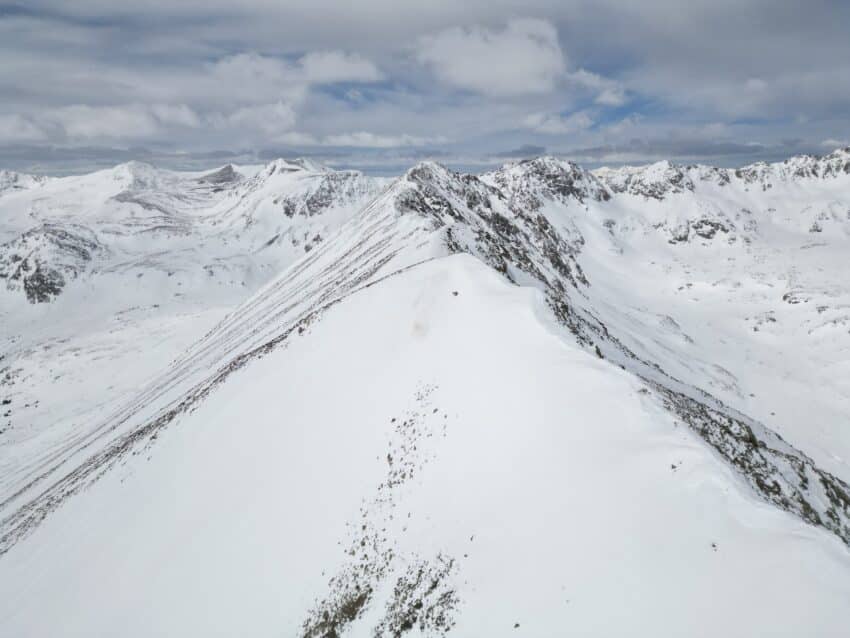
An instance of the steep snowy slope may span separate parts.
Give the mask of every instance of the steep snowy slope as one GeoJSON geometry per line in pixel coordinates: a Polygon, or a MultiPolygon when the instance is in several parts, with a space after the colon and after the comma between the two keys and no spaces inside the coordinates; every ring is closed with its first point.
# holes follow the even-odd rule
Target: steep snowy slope
{"type": "Polygon", "coordinates": [[[9,191],[15,191],[35,188],[42,185],[48,181],[48,178],[41,176],[37,176],[20,173],[14,171],[0,170],[0,194],[9,191]]]}
{"type": "MultiPolygon", "coordinates": [[[[302,257],[221,319],[198,297],[198,313],[163,329],[163,353],[198,324],[205,334],[174,361],[141,356],[152,375],[139,390],[118,392],[67,427],[7,444],[0,523],[0,616],[13,635],[90,635],[292,635],[296,636],[515,635],[843,635],[850,595],[850,474],[847,470],[848,333],[839,320],[815,331],[817,316],[836,320],[848,295],[843,209],[850,198],[842,151],[823,158],[797,158],[781,165],[731,171],[667,164],[592,173],[555,158],[540,158],[477,177],[423,162],[376,194],[347,173],[323,179],[313,166],[278,162],[238,179],[230,169],[191,178],[230,193],[193,215],[229,238],[275,237],[268,247],[296,246],[302,257]],[[305,250],[305,235],[271,214],[295,220],[336,216],[324,201],[352,201],[352,218],[305,250]],[[796,217],[833,211],[829,233],[796,217]]],[[[147,342],[166,314],[136,308],[113,342],[90,338],[90,347],[135,352],[121,345],[130,333],[147,342]]],[[[140,199],[151,206],[165,196],[167,177],[138,175],[140,199]]],[[[74,299],[69,288],[49,303],[24,305],[33,312],[64,308],[74,299]]],[[[65,408],[75,407],[69,379],[60,379],[65,408]]],[[[64,357],[32,350],[49,369],[64,357]]],[[[68,312],[67,331],[76,332],[85,315],[68,312]]],[[[93,374],[107,376],[117,357],[93,374]]]]}
{"type": "Polygon", "coordinates": [[[129,274],[138,278],[164,273],[186,286],[200,275],[221,286],[254,279],[269,280],[263,271],[270,268],[276,273],[307,251],[381,189],[385,181],[353,172],[336,172],[302,160],[277,160],[248,176],[230,165],[207,174],[176,173],[133,162],[88,175],[49,180],[36,187],[4,192],[0,200],[0,231],[6,239],[0,249],[0,273],[9,291],[23,290],[30,302],[47,302],[62,293],[62,289],[85,272],[87,282],[114,273],[129,274]],[[41,279],[49,279],[54,286],[38,286],[41,279]]]}
{"type": "MultiPolygon", "coordinates": [[[[617,226],[595,218],[604,209],[627,218],[632,204],[592,175],[558,160],[542,159],[482,177],[457,175],[432,162],[418,165],[374,199],[348,223],[224,319],[130,400],[88,425],[84,435],[68,441],[2,504],[0,613],[15,635],[44,635],[60,620],[69,635],[430,635],[552,635],[552,631],[591,635],[842,635],[850,590],[850,487],[759,423],[707,391],[687,348],[673,348],[671,319],[653,324],[616,297],[628,288],[626,270],[635,267],[634,286],[649,284],[657,272],[625,257],[643,246],[616,243],[617,226]]],[[[639,235],[648,246],[680,247],[650,220],[639,235]]]]}
{"type": "Polygon", "coordinates": [[[5,557],[2,604],[6,629],[19,636],[48,634],[60,617],[66,635],[326,635],[332,626],[351,635],[392,635],[407,624],[424,624],[426,634],[505,635],[518,623],[523,634],[545,636],[556,629],[587,635],[834,635],[846,617],[850,563],[844,549],[800,522],[760,503],[697,441],[683,429],[631,378],[562,340],[548,323],[544,301],[528,291],[509,287],[475,260],[460,256],[425,264],[351,297],[283,349],[239,372],[177,427],[160,434],[154,447],[131,458],[58,512],[20,550],[5,557]]]}
{"type": "Polygon", "coordinates": [[[88,175],[45,180],[16,177],[13,183],[22,187],[0,193],[0,237],[10,238],[0,248],[0,400],[6,401],[0,414],[0,502],[37,476],[44,464],[61,457],[66,445],[90,434],[88,427],[138,391],[141,384],[160,371],[236,306],[310,249],[384,187],[384,180],[369,178],[355,172],[335,172],[302,160],[278,160],[267,166],[247,169],[229,166],[207,173],[175,173],[134,162],[88,175]],[[311,202],[310,208],[293,213],[284,206],[287,198],[311,202]]]}
{"type": "Polygon", "coordinates": [[[765,422],[811,454],[824,468],[850,479],[850,298],[848,249],[850,245],[850,151],[844,149],[821,158],[793,158],[783,163],[733,170],[655,165],[644,168],[600,172],[615,193],[610,202],[590,207],[587,214],[575,216],[589,242],[595,239],[593,250],[584,250],[582,263],[595,283],[596,307],[621,316],[620,325],[632,335],[634,347],[649,348],[669,372],[721,397],[724,401],[765,422]],[[625,175],[630,179],[633,192],[618,192],[625,175]],[[645,192],[664,193],[656,199],[645,192]]]}

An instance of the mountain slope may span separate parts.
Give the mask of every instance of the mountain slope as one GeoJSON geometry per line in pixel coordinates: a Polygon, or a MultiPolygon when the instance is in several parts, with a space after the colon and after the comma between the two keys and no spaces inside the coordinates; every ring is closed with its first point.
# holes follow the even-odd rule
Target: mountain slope
{"type": "MultiPolygon", "coordinates": [[[[816,315],[836,316],[846,289],[845,237],[838,231],[812,244],[810,229],[790,221],[804,207],[844,206],[850,184],[841,171],[807,170],[762,190],[740,177],[674,165],[622,170],[640,190],[613,188],[610,172],[592,173],[556,158],[540,158],[479,176],[458,174],[426,161],[381,190],[351,218],[216,324],[139,389],[114,402],[5,482],[0,521],[2,613],[21,636],[49,633],[54,618],[40,613],[45,604],[66,620],[71,633],[344,635],[498,635],[515,631],[544,636],[563,626],[581,635],[840,635],[850,583],[850,490],[844,452],[847,330],[805,332],[816,315]],[[807,354],[828,368],[832,382],[787,398],[781,389],[805,383],[807,354]],[[782,409],[789,405],[826,417],[818,429],[782,409]],[[128,630],[126,620],[139,599],[150,600],[150,613],[128,630]],[[89,602],[117,573],[122,581],[102,607],[89,602]],[[755,310],[774,313],[774,321],[748,319],[755,310]]],[[[280,162],[238,182],[235,202],[264,189],[262,180],[303,170],[280,162]]],[[[294,218],[311,218],[317,186],[293,194],[294,218]]],[[[224,204],[209,218],[232,232],[234,211],[224,204]]],[[[227,170],[203,178],[213,185],[233,179],[227,170]]],[[[263,226],[263,205],[244,214],[263,226]]],[[[314,183],[349,183],[345,175],[314,183]]]]}
{"type": "Polygon", "coordinates": [[[845,618],[850,560],[841,546],[790,516],[758,502],[710,452],[668,415],[644,385],[560,337],[541,296],[509,285],[471,258],[457,255],[417,266],[348,297],[286,345],[238,372],[174,428],[160,432],[153,447],[124,459],[114,470],[60,509],[22,545],[4,558],[3,597],[5,626],[16,635],[39,635],[53,626],[45,608],[62,619],[67,634],[180,635],[326,635],[333,629],[351,635],[392,635],[408,624],[424,624],[426,634],[508,634],[518,622],[523,633],[544,636],[556,627],[585,635],[694,633],[693,616],[703,617],[696,635],[827,634],[845,618]],[[134,614],[139,599],[147,600],[145,615],[134,614]],[[36,565],[55,566],[33,578],[36,565]],[[13,585],[26,581],[25,594],[13,585]]]}
{"type": "Polygon", "coordinates": [[[0,237],[11,238],[0,246],[0,400],[7,401],[0,415],[0,503],[26,485],[64,454],[67,447],[90,436],[92,426],[133,397],[145,384],[229,312],[349,218],[385,184],[352,171],[339,174],[309,162],[278,160],[265,167],[244,168],[228,166],[210,173],[176,173],[133,162],[89,175],[17,182],[35,185],[0,194],[0,237]],[[311,216],[287,216],[281,199],[307,197],[321,191],[322,207],[313,207],[311,216]]]}
{"type": "Polygon", "coordinates": [[[764,174],[775,176],[760,184],[735,176],[749,174],[753,167],[737,170],[680,167],[695,188],[657,200],[638,195],[618,194],[604,207],[591,208],[581,229],[587,238],[596,236],[595,249],[586,251],[582,263],[601,294],[594,302],[597,308],[605,307],[630,334],[630,347],[654,350],[653,356],[671,374],[705,390],[771,426],[834,473],[849,479],[850,439],[846,425],[850,407],[850,378],[846,355],[850,352],[846,250],[850,231],[850,173],[828,170],[834,164],[850,161],[850,152],[844,149],[822,158],[797,158],[775,165],[764,165],[764,174]],[[729,178],[701,180],[700,176],[719,173],[729,178]]]}

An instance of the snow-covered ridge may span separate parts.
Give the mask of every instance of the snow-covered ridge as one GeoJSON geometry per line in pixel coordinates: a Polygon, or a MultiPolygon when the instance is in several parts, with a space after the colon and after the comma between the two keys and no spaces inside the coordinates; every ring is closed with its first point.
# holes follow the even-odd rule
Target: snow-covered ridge
{"type": "MultiPolygon", "coordinates": [[[[500,273],[509,281],[541,290],[554,317],[582,346],[621,365],[652,387],[662,401],[736,469],[763,498],[850,542],[850,489],[841,479],[819,468],[811,459],[758,422],[669,372],[660,351],[636,342],[631,331],[619,325],[621,318],[596,302],[594,280],[581,265],[588,247],[580,225],[586,225],[589,202],[604,211],[608,201],[594,178],[573,165],[548,159],[510,166],[482,177],[458,174],[432,162],[420,163],[376,196],[336,232],[235,311],[133,400],[97,425],[72,453],[86,459],[83,470],[62,476],[60,465],[41,477],[40,482],[56,471],[55,482],[6,522],[3,544],[8,548],[48,515],[56,505],[55,493],[74,494],[105,465],[154,440],[160,430],[201,401],[236,370],[275,348],[353,292],[429,258],[452,253],[470,253],[500,273]]],[[[279,163],[246,182],[236,199],[261,191],[282,172],[279,163]]],[[[318,191],[309,189],[300,192],[307,201],[318,191]]],[[[16,502],[26,498],[32,487],[14,497],[16,502]]],[[[710,239],[710,234],[697,227],[697,235],[710,239]]],[[[360,176],[343,174],[343,183],[360,176]]],[[[300,168],[283,174],[300,175],[300,168]]],[[[650,175],[664,175],[671,167],[650,175]]]]}
{"type": "Polygon", "coordinates": [[[38,187],[47,182],[49,178],[42,176],[31,175],[2,169],[0,172],[0,196],[7,191],[15,191],[29,189],[38,187]]]}
{"type": "Polygon", "coordinates": [[[513,198],[520,198],[519,204],[527,208],[540,208],[544,199],[554,199],[564,203],[572,199],[582,202],[586,199],[597,201],[605,201],[609,199],[608,193],[597,177],[572,162],[547,156],[505,165],[499,170],[484,174],[481,178],[486,182],[491,183],[513,198]]]}
{"type": "Polygon", "coordinates": [[[602,168],[593,172],[615,193],[623,193],[661,200],[668,194],[694,190],[694,184],[691,178],[687,167],[678,166],[668,161],[660,161],[647,166],[635,167],[630,166],[614,169],[602,168]]]}
{"type": "MultiPolygon", "coordinates": [[[[212,277],[207,283],[228,286],[257,276],[255,270],[280,270],[317,244],[385,186],[386,180],[367,177],[355,171],[333,171],[308,160],[278,159],[258,171],[242,172],[231,164],[212,171],[188,173],[163,170],[135,161],[86,175],[45,180],[3,173],[4,184],[13,185],[0,192],[0,244],[4,262],[17,261],[29,267],[28,258],[43,264],[40,272],[65,270],[72,280],[85,271],[86,280],[118,270],[141,277],[181,271],[212,277]],[[49,252],[27,253],[32,238],[44,226],[82,229],[102,249],[91,255],[85,268],[75,266],[73,275],[60,261],[51,265],[49,252]],[[248,257],[262,251],[262,257],[248,257]]],[[[50,302],[65,289],[64,282],[44,288],[44,294],[26,296],[30,302],[50,302]]],[[[9,291],[22,289],[11,274],[4,279],[9,291]]]]}
{"type": "Polygon", "coordinates": [[[756,184],[766,191],[776,183],[793,181],[837,178],[850,176],[850,147],[836,150],[824,156],[803,155],[790,158],[781,162],[771,163],[759,162],[736,169],[729,169],[700,165],[678,165],[666,160],[642,166],[626,166],[615,168],[606,167],[595,169],[592,173],[600,179],[615,193],[626,193],[660,200],[669,194],[676,194],[694,190],[701,182],[724,186],[736,181],[748,185],[756,184]]]}
{"type": "Polygon", "coordinates": [[[45,223],[24,233],[18,238],[0,246],[0,277],[10,291],[22,290],[30,303],[48,302],[60,294],[68,281],[75,279],[87,270],[91,261],[105,250],[93,233],[86,228],[72,225],[61,225],[45,223]]]}
{"type": "Polygon", "coordinates": [[[850,290],[846,282],[848,186],[843,176],[755,189],[738,177],[664,164],[633,173],[620,193],[602,177],[556,158],[539,158],[478,176],[424,161],[391,182],[285,160],[242,173],[237,166],[184,175],[135,164],[38,188],[47,200],[21,191],[0,198],[0,216],[27,228],[8,243],[32,271],[53,266],[67,284],[49,303],[30,304],[18,289],[2,290],[5,336],[0,367],[0,613],[15,633],[51,634],[52,608],[79,634],[112,634],[142,598],[150,603],[140,634],[234,633],[401,636],[417,628],[427,634],[502,635],[527,627],[544,636],[557,626],[588,634],[608,613],[614,587],[624,601],[637,589],[658,608],[639,607],[608,629],[658,635],[673,624],[685,634],[711,591],[714,614],[705,621],[717,635],[810,629],[812,608],[831,626],[846,615],[850,533],[850,438],[841,426],[850,401],[850,290]],[[120,572],[127,599],[103,601],[104,581],[120,572]],[[207,619],[211,603],[226,613],[207,619]]]}
{"type": "Polygon", "coordinates": [[[279,158],[270,162],[265,168],[263,172],[270,176],[277,172],[286,172],[305,171],[315,173],[322,173],[332,171],[329,168],[316,161],[304,158],[287,159],[279,158]]]}
{"type": "Polygon", "coordinates": [[[770,178],[780,180],[787,180],[813,178],[834,178],[850,174],[850,147],[838,149],[824,156],[804,155],[793,157],[783,161],[771,164],[759,163],[743,167],[734,171],[736,176],[749,181],[763,181],[770,178]]]}

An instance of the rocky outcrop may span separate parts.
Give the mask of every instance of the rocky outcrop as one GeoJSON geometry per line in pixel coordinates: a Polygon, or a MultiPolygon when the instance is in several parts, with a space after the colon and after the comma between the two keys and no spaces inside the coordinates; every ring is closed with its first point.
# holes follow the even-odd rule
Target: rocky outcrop
{"type": "Polygon", "coordinates": [[[282,207],[284,215],[291,218],[296,216],[307,217],[318,215],[333,207],[341,206],[364,199],[379,192],[379,187],[371,180],[364,177],[359,171],[326,171],[316,176],[315,183],[311,185],[308,193],[289,196],[281,196],[274,201],[282,207]]]}
{"type": "Polygon", "coordinates": [[[0,279],[4,280],[9,290],[21,290],[30,303],[43,303],[51,301],[62,292],[67,283],[76,278],[87,269],[95,256],[105,250],[92,232],[80,226],[62,226],[54,224],[44,224],[26,232],[16,239],[0,246],[0,279]]]}
{"type": "MultiPolygon", "coordinates": [[[[541,288],[559,321],[574,334],[579,342],[602,358],[616,358],[620,365],[646,381],[666,407],[716,451],[742,476],[763,499],[815,525],[831,531],[850,547],[850,486],[839,478],[817,467],[810,458],[784,441],[768,427],[734,411],[706,392],[681,383],[656,362],[640,358],[618,337],[616,328],[601,321],[581,291],[590,284],[577,261],[584,243],[582,237],[554,226],[538,211],[548,199],[561,201],[561,197],[573,197],[579,202],[586,192],[570,194],[535,191],[540,205],[522,208],[530,200],[513,197],[473,176],[460,175],[430,162],[411,169],[404,178],[409,185],[395,200],[399,211],[432,217],[450,252],[471,252],[511,281],[541,288]]],[[[693,236],[709,240],[719,233],[730,234],[733,227],[721,218],[705,217],[688,222],[682,236],[670,241],[686,241],[693,236]]],[[[671,184],[679,188],[692,188],[692,182],[674,174],[671,184]]],[[[510,182],[497,176],[487,181],[505,186],[510,182]]],[[[629,184],[642,187],[650,182],[640,180],[629,184]]],[[[636,191],[650,198],[654,195],[636,191]]]]}
{"type": "Polygon", "coordinates": [[[614,194],[627,194],[652,199],[661,200],[671,194],[677,194],[694,190],[694,184],[686,168],[667,161],[663,161],[641,167],[625,167],[617,169],[599,169],[596,174],[614,194]]]}

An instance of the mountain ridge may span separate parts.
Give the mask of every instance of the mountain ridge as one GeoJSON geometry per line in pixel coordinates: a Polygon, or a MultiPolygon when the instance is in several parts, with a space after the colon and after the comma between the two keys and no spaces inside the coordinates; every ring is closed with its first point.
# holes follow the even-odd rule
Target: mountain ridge
{"type": "MultiPolygon", "coordinates": [[[[275,529],[293,513],[309,521],[320,515],[310,503],[331,499],[328,529],[344,520],[345,532],[319,534],[326,549],[304,546],[314,562],[296,568],[312,597],[290,594],[284,625],[304,638],[353,630],[392,636],[412,616],[434,635],[444,635],[470,614],[476,624],[496,598],[476,596],[487,580],[474,570],[472,539],[501,526],[576,560],[559,539],[601,534],[616,546],[618,525],[663,547],[668,526],[709,553],[730,545],[738,562],[760,570],[760,557],[799,556],[840,572],[850,539],[850,444],[840,423],[848,405],[848,371],[842,355],[850,346],[850,294],[845,281],[850,189],[840,173],[800,190],[795,178],[753,190],[744,178],[697,180],[670,164],[646,168],[619,193],[592,173],[564,160],[539,158],[479,175],[460,174],[434,162],[420,162],[395,181],[365,182],[362,174],[275,163],[236,180],[231,172],[147,178],[147,169],[118,172],[121,199],[110,189],[101,210],[85,211],[114,234],[110,251],[149,235],[154,249],[70,284],[47,303],[29,304],[14,290],[0,291],[16,304],[0,370],[10,418],[0,436],[0,558],[24,574],[40,549],[52,553],[61,529],[87,549],[121,553],[128,493],[152,506],[138,515],[152,540],[141,552],[172,552],[176,538],[207,537],[203,557],[215,550],[218,528],[238,547],[239,523],[226,516],[230,507],[275,529]],[[268,268],[253,280],[212,295],[219,281],[204,268],[224,246],[249,267],[268,257],[268,268]],[[215,520],[208,530],[189,529],[171,510],[159,476],[170,477],[190,520],[215,520]],[[201,245],[174,229],[198,222],[214,230],[222,244],[201,245]],[[512,491],[504,468],[487,465],[492,453],[544,496],[512,491]],[[155,325],[161,329],[155,357],[129,347],[155,325]],[[324,455],[352,475],[351,488],[334,488],[324,455]],[[614,505],[578,497],[585,475],[614,505]],[[473,503],[487,503],[484,477],[499,486],[499,508],[480,510],[473,503]],[[46,391],[58,381],[87,391],[63,401],[46,391]],[[656,493],[706,520],[678,521],[656,493]],[[77,522],[114,507],[121,515],[84,530],[77,522]],[[552,534],[537,527],[528,502],[551,514],[552,534]],[[751,550],[748,526],[764,534],[766,555],[751,550]],[[661,526],[639,514],[643,502],[670,519],[661,526]],[[654,463],[621,475],[618,467],[635,468],[634,448],[654,463]],[[116,380],[105,378],[130,360],[140,369],[116,380]],[[462,495],[466,509],[453,510],[451,493],[462,495]],[[129,276],[143,282],[117,294],[129,276]],[[93,307],[104,317],[102,326],[88,318],[93,307]],[[636,501],[636,510],[616,496],[622,491],[636,501]],[[440,547],[425,540],[444,530],[440,547]],[[216,459],[209,468],[196,448],[216,459]],[[440,472],[456,482],[447,492],[440,472]]],[[[841,578],[817,582],[783,564],[782,587],[817,592],[826,615],[838,616],[841,578]]],[[[183,555],[173,563],[177,583],[203,567],[183,555]]],[[[706,568],[695,580],[716,583],[700,549],[678,549],[706,568]]],[[[498,542],[483,552],[490,564],[515,557],[498,542]]],[[[722,605],[739,611],[747,628],[759,619],[729,597],[722,605]]],[[[76,219],[65,200],[52,204],[67,224],[76,219]]],[[[726,566],[718,573],[729,588],[742,576],[726,566]]],[[[681,601],[692,615],[698,597],[681,601]]],[[[55,583],[36,584],[54,597],[55,583]]],[[[86,615],[85,627],[107,621],[86,615]]],[[[296,559],[276,546],[283,563],[296,559]]],[[[130,572],[143,569],[129,557],[130,572]]]]}

